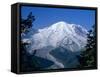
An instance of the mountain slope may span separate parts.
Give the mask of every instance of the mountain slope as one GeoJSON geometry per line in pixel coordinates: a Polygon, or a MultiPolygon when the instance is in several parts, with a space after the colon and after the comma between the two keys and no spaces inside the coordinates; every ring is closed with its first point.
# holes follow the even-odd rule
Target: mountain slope
{"type": "Polygon", "coordinates": [[[35,56],[37,56],[51,61],[55,64],[50,67],[47,68],[51,68],[53,69],[60,68],[73,68],[79,64],[76,56],[77,55],[76,53],[85,46],[87,41],[86,42],[87,38],[87,30],[81,26],[79,25],[73,24],[69,24],[65,22],[61,21],[56,23],[55,23],[52,25],[48,27],[42,28],[44,29],[40,29],[35,33],[31,33],[30,38],[26,39],[27,40],[23,39],[24,43],[26,40],[26,42],[30,42],[31,44],[31,46],[27,49],[30,54],[33,53],[34,53],[35,50],[36,52],[35,56]]]}
{"type": "Polygon", "coordinates": [[[32,46],[33,51],[35,49],[33,48],[38,49],[48,46],[51,46],[55,48],[61,46],[62,46],[68,49],[69,50],[74,51],[72,52],[80,50],[81,48],[85,46],[86,42],[86,38],[87,30],[80,26],[81,25],[70,24],[66,23],[61,21],[62,22],[58,22],[50,26],[43,29],[39,29],[38,32],[39,33],[34,34],[31,39],[33,43],[32,46]]]}

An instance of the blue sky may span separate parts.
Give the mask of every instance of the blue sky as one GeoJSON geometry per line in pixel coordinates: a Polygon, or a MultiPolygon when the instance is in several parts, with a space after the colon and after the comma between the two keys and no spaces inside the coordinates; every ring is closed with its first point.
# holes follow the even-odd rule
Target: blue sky
{"type": "Polygon", "coordinates": [[[55,23],[60,21],[64,21],[68,23],[77,24],[78,24],[84,27],[88,30],[91,29],[92,26],[95,22],[95,10],[87,10],[73,9],[69,9],[65,8],[67,9],[53,8],[38,7],[36,7],[22,6],[21,11],[21,16],[24,18],[26,18],[29,13],[32,12],[32,13],[35,17],[36,20],[33,22],[34,26],[32,27],[37,28],[43,28],[47,26],[49,26],[55,23]]]}

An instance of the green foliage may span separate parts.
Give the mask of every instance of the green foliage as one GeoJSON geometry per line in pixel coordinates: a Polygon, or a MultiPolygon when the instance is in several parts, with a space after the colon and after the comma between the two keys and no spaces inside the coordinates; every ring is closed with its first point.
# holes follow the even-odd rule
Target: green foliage
{"type": "Polygon", "coordinates": [[[80,66],[80,68],[89,67],[95,67],[96,65],[96,34],[94,26],[93,27],[89,32],[87,35],[87,45],[85,46],[85,50],[83,51],[82,52],[80,56],[78,56],[78,57],[80,64],[79,68],[80,66]]]}
{"type": "Polygon", "coordinates": [[[33,27],[32,22],[35,21],[35,17],[33,15],[32,17],[32,12],[30,12],[26,19],[22,19],[21,17],[21,33],[26,32],[30,31],[29,30],[30,27],[31,29],[32,25],[33,27]]]}
{"type": "MultiPolygon", "coordinates": [[[[30,46],[30,44],[26,42],[24,44],[24,41],[23,43],[21,39],[21,52],[20,50],[21,56],[20,54],[21,62],[20,60],[21,67],[21,71],[28,72],[26,71],[31,71],[35,69],[36,65],[35,62],[37,61],[34,61],[34,57],[32,56],[35,56],[27,52],[27,46],[30,46]]],[[[21,17],[21,35],[23,32],[26,36],[27,34],[29,31],[29,30],[33,25],[32,24],[35,19],[35,18],[32,14],[32,12],[30,12],[26,19],[22,19],[21,17]]],[[[35,53],[36,53],[36,52],[35,51],[35,53]]]]}

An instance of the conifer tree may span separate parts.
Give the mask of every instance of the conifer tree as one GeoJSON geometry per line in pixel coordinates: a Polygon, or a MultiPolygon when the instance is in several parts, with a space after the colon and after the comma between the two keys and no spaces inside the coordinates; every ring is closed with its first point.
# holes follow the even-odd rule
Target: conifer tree
{"type": "MultiPolygon", "coordinates": [[[[21,71],[29,71],[34,70],[32,69],[36,66],[35,65],[32,60],[32,55],[27,52],[27,46],[31,45],[30,44],[26,42],[24,43],[21,39],[21,57],[20,55],[21,59],[21,71]]],[[[33,24],[32,24],[34,20],[35,22],[35,18],[32,14],[32,12],[30,12],[26,19],[21,18],[21,34],[25,34],[27,37],[27,33],[28,33],[30,28],[32,28],[33,24]]]]}
{"type": "Polygon", "coordinates": [[[35,18],[32,14],[32,12],[30,12],[26,19],[23,19],[21,16],[21,33],[23,33],[29,31],[29,30],[33,25],[32,24],[34,20],[35,22],[35,18]]]}
{"type": "Polygon", "coordinates": [[[80,66],[81,68],[86,67],[95,67],[96,65],[96,37],[95,24],[90,31],[89,29],[89,31],[87,35],[87,45],[85,46],[85,50],[83,51],[82,52],[80,56],[77,58],[79,58],[80,66]]]}

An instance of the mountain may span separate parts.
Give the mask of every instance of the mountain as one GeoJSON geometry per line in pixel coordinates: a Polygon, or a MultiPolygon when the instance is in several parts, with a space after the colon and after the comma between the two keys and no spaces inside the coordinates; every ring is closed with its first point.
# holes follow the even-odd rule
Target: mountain
{"type": "Polygon", "coordinates": [[[56,47],[63,46],[64,48],[68,48],[67,49],[72,51],[73,52],[80,50],[81,48],[85,46],[87,38],[87,30],[82,27],[83,26],[73,24],[69,24],[65,22],[61,21],[59,22],[58,22],[48,27],[41,29],[38,30],[38,33],[34,34],[31,39],[33,43],[32,46],[33,50],[35,49],[33,48],[38,49],[49,46],[56,48],[56,47]]]}
{"type": "MultiPolygon", "coordinates": [[[[28,41],[29,43],[29,41],[31,42],[31,46],[28,49],[29,53],[34,53],[35,50],[37,50],[36,54],[35,55],[40,57],[45,58],[55,63],[54,65],[49,68],[61,68],[68,67],[66,68],[70,67],[69,68],[73,66],[74,68],[78,63],[76,56],[76,53],[80,51],[85,46],[87,42],[86,39],[87,41],[87,33],[88,33],[86,29],[79,25],[74,24],[70,24],[63,21],[61,21],[56,23],[55,23],[52,25],[48,27],[46,27],[42,29],[38,29],[38,31],[37,32],[32,34],[31,32],[30,38],[26,39],[26,43],[28,41]]],[[[25,42],[25,39],[22,40],[25,42]]]]}

